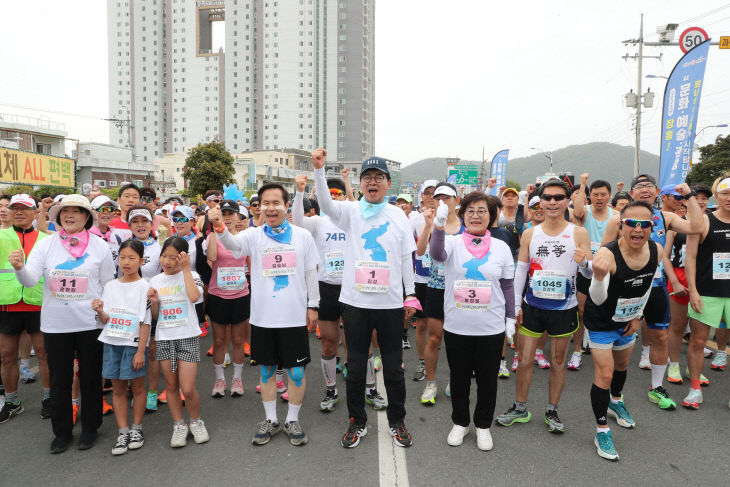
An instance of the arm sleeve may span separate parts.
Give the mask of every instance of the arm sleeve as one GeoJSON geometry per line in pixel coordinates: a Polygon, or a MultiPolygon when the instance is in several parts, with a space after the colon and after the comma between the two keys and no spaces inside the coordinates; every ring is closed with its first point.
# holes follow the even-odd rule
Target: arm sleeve
{"type": "Polygon", "coordinates": [[[292,223],[297,226],[303,227],[303,222],[305,219],[304,215],[303,198],[304,193],[296,191],[295,196],[293,202],[291,214],[292,214],[292,223]]]}
{"type": "Polygon", "coordinates": [[[44,265],[46,258],[46,249],[48,248],[48,244],[44,244],[45,240],[40,241],[42,242],[37,243],[29,254],[23,268],[15,273],[20,284],[25,287],[32,287],[36,285],[43,276],[44,265]]]}
{"type": "Polygon", "coordinates": [[[527,262],[518,261],[517,266],[515,273],[514,284],[514,294],[515,316],[517,315],[521,306],[522,298],[522,293],[524,289],[527,278],[528,271],[529,265],[527,262]]]}
{"type": "Polygon", "coordinates": [[[603,281],[598,280],[594,275],[591,281],[589,289],[589,293],[592,300],[596,305],[601,305],[606,301],[610,278],[610,273],[604,277],[603,281]]]}
{"type": "Polygon", "coordinates": [[[445,230],[434,227],[429,244],[430,244],[429,250],[431,258],[439,262],[445,262],[447,258],[447,253],[445,249],[445,230]]]}
{"type": "Polygon", "coordinates": [[[342,219],[344,214],[343,210],[344,202],[336,202],[332,200],[326,180],[324,168],[314,169],[315,188],[318,202],[322,211],[331,218],[334,224],[343,229],[343,224],[342,219]]]}
{"type": "Polygon", "coordinates": [[[505,300],[505,312],[507,318],[515,318],[515,302],[514,283],[514,279],[499,279],[500,286],[504,296],[505,300]]]}
{"type": "Polygon", "coordinates": [[[307,306],[316,308],[319,307],[320,297],[319,290],[318,273],[316,268],[305,271],[305,276],[307,288],[308,303],[307,306]]]}
{"type": "Polygon", "coordinates": [[[239,258],[244,255],[249,255],[245,246],[246,241],[245,234],[253,230],[249,228],[234,236],[226,229],[221,233],[217,233],[217,238],[226,249],[230,250],[235,258],[239,258]]]}

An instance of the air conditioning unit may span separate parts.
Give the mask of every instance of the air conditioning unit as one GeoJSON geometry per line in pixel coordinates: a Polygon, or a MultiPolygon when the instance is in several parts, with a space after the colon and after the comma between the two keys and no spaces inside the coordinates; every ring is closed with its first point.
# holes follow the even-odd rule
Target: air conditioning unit
{"type": "Polygon", "coordinates": [[[101,188],[105,188],[106,186],[106,180],[94,180],[94,184],[101,188]]]}

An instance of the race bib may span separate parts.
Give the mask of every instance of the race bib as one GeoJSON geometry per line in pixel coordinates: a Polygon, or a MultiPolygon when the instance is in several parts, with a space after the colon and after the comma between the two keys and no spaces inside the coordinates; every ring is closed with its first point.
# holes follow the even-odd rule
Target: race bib
{"type": "Polygon", "coordinates": [[[640,317],[649,295],[644,296],[633,298],[619,298],[617,302],[615,313],[612,318],[613,321],[620,322],[627,322],[633,319],[640,317]]]}
{"type": "Polygon", "coordinates": [[[484,311],[488,309],[491,301],[491,281],[462,280],[458,280],[454,282],[454,299],[456,308],[465,310],[476,311],[484,311]]]}
{"type": "Polygon", "coordinates": [[[355,261],[355,280],[357,289],[362,292],[377,293],[384,293],[388,291],[390,278],[390,267],[387,262],[367,261],[355,261]]]}
{"type": "Polygon", "coordinates": [[[158,319],[158,327],[163,328],[170,328],[187,325],[188,320],[188,308],[186,300],[183,298],[173,298],[160,303],[158,319]]]}
{"type": "Polygon", "coordinates": [[[713,280],[726,280],[730,279],[730,253],[713,253],[713,280]]]}
{"type": "Polygon", "coordinates": [[[84,300],[87,294],[89,275],[89,271],[63,270],[55,269],[50,271],[49,282],[49,287],[51,292],[51,296],[57,299],[65,301],[84,300]]]}
{"type": "Polygon", "coordinates": [[[592,255],[595,255],[598,250],[601,246],[601,243],[599,242],[591,242],[591,251],[592,255]]]}
{"type": "Polygon", "coordinates": [[[109,313],[109,320],[105,327],[105,331],[106,336],[126,339],[130,339],[134,337],[136,330],[138,318],[134,312],[123,308],[112,308],[109,313]]]}
{"type": "Polygon", "coordinates": [[[240,290],[245,289],[246,283],[245,273],[246,269],[245,267],[219,267],[217,273],[217,285],[219,289],[226,290],[240,290]]]}
{"type": "Polygon", "coordinates": [[[660,261],[658,266],[653,277],[654,280],[663,280],[663,261],[660,261]]]}
{"type": "Polygon", "coordinates": [[[421,266],[426,269],[430,268],[431,267],[431,263],[432,261],[429,253],[428,251],[422,256],[421,257],[421,266]]]}
{"type": "Polygon", "coordinates": [[[567,278],[567,274],[563,271],[535,270],[533,274],[531,284],[533,295],[538,298],[557,300],[562,300],[566,298],[567,278]]]}
{"type": "Polygon", "coordinates": [[[264,249],[262,255],[262,268],[264,277],[272,277],[296,274],[296,252],[291,245],[286,247],[276,247],[264,249]]]}
{"type": "Polygon", "coordinates": [[[333,251],[324,253],[325,267],[325,273],[330,276],[335,277],[342,277],[344,269],[344,251],[333,251]]]}

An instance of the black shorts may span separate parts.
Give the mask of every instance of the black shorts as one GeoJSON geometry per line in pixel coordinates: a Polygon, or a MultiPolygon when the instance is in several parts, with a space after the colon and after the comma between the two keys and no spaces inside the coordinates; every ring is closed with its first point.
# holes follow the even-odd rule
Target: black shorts
{"type": "Polygon", "coordinates": [[[215,323],[224,325],[244,323],[250,316],[250,293],[244,296],[236,298],[223,298],[209,293],[205,308],[206,313],[211,321],[215,323]]]}
{"type": "Polygon", "coordinates": [[[668,329],[670,318],[669,303],[669,299],[666,287],[652,286],[649,298],[644,309],[644,315],[648,327],[652,329],[668,329]]]}
{"type": "Polygon", "coordinates": [[[415,318],[424,318],[427,316],[425,313],[427,297],[426,291],[427,291],[427,283],[415,283],[415,293],[416,297],[420,303],[424,311],[416,310],[413,316],[415,318]]]}
{"type": "Polygon", "coordinates": [[[576,281],[576,287],[578,292],[583,294],[587,296],[589,293],[589,289],[591,280],[586,278],[578,271],[576,281]]]}
{"type": "Polygon", "coordinates": [[[310,362],[309,341],[308,331],[306,326],[282,328],[266,328],[251,324],[251,359],[262,365],[275,365],[281,369],[286,369],[305,365],[310,362]]]}
{"type": "Polygon", "coordinates": [[[320,299],[318,313],[319,320],[334,322],[338,321],[342,315],[344,306],[339,300],[341,290],[341,286],[327,283],[320,281],[319,286],[320,299]]]}
{"type": "Polygon", "coordinates": [[[568,337],[578,330],[578,307],[564,310],[545,310],[533,307],[523,302],[522,308],[523,316],[523,323],[519,330],[521,334],[531,337],[537,337],[541,336],[543,332],[547,332],[549,336],[555,338],[568,337]]]}
{"type": "Polygon", "coordinates": [[[11,335],[16,336],[21,335],[24,330],[30,335],[31,334],[40,332],[40,311],[4,311],[0,313],[0,334],[11,335]]]}
{"type": "Polygon", "coordinates": [[[444,320],[444,298],[445,290],[427,287],[426,294],[426,302],[422,303],[426,317],[435,319],[444,320]]]}

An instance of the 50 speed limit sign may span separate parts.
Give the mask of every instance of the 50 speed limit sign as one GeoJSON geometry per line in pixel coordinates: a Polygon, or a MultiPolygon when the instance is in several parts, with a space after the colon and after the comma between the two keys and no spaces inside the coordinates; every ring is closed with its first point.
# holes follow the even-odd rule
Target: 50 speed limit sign
{"type": "Polygon", "coordinates": [[[685,53],[708,39],[709,37],[706,31],[699,27],[690,27],[683,31],[679,39],[679,43],[681,50],[685,53]]]}

